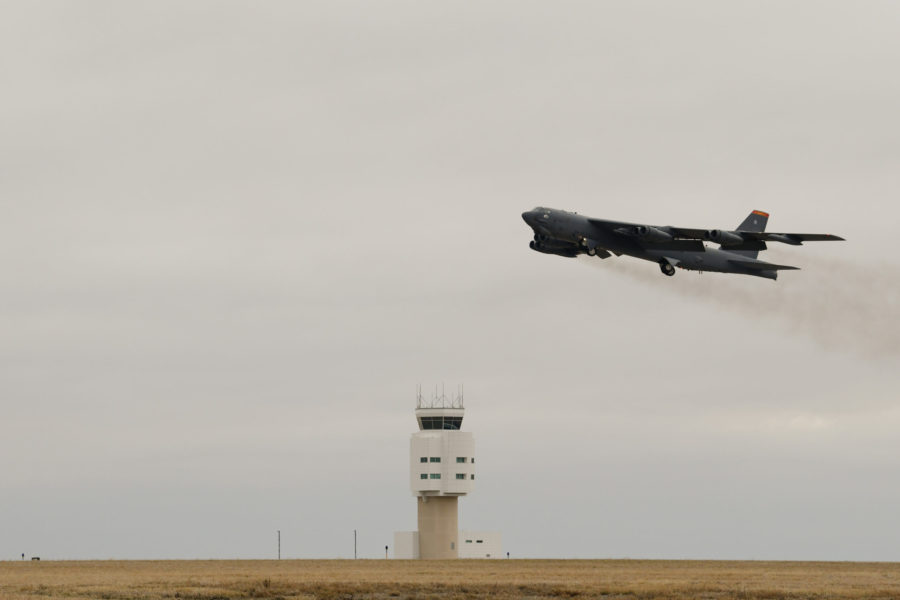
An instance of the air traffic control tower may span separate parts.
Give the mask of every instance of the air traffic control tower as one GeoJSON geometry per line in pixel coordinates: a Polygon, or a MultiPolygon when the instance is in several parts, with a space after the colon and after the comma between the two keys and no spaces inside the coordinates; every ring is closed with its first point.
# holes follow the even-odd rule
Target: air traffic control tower
{"type": "Polygon", "coordinates": [[[395,557],[401,558],[442,559],[499,556],[501,551],[499,534],[460,532],[458,528],[458,499],[473,491],[475,482],[475,449],[473,433],[461,431],[464,413],[462,391],[453,399],[435,394],[430,401],[424,401],[419,389],[415,413],[419,430],[410,436],[410,488],[417,501],[418,532],[399,532],[395,534],[395,557]]]}

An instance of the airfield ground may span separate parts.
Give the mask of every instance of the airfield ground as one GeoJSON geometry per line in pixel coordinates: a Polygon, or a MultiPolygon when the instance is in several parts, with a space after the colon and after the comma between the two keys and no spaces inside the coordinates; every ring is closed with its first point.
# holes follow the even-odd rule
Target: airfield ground
{"type": "Polygon", "coordinates": [[[378,599],[435,598],[445,600],[468,598],[506,598],[703,599],[777,599],[900,598],[900,563],[731,562],[709,561],[577,560],[391,561],[359,560],[284,560],[280,561],[122,561],[0,562],[0,598],[7,600],[67,599],[72,600],[178,599],[207,600],[266,598],[301,599],[378,599]]]}

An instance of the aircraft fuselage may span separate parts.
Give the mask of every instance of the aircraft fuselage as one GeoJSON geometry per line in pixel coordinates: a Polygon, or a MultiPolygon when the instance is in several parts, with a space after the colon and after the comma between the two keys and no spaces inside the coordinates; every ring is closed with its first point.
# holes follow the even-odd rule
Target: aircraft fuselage
{"type": "MultiPolygon", "coordinates": [[[[636,239],[615,233],[591,223],[590,219],[579,214],[553,209],[536,209],[522,214],[523,219],[533,230],[536,235],[531,247],[542,252],[571,256],[582,254],[609,253],[628,256],[657,263],[665,267],[666,263],[686,270],[744,274],[773,279],[777,279],[777,271],[747,268],[736,265],[734,261],[764,263],[733,252],[709,247],[701,242],[695,244],[696,248],[688,251],[678,249],[675,242],[668,247],[663,243],[657,248],[648,248],[636,239]],[[549,250],[561,250],[556,253],[549,250]]],[[[622,223],[623,227],[636,227],[636,224],[622,223]]]]}

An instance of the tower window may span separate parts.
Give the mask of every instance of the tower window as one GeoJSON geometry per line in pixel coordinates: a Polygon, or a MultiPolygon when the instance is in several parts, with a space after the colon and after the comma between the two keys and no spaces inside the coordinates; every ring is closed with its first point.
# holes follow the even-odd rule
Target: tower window
{"type": "Polygon", "coordinates": [[[441,430],[459,430],[461,427],[462,417],[442,416],[435,417],[420,417],[421,428],[424,430],[432,430],[436,429],[441,430]]]}
{"type": "Polygon", "coordinates": [[[475,463],[475,459],[476,458],[472,457],[471,462],[473,464],[475,463]]]}
{"type": "Polygon", "coordinates": [[[428,462],[428,458],[426,457],[420,457],[420,463],[426,463],[428,462]]]}
{"type": "Polygon", "coordinates": [[[473,540],[469,539],[468,540],[467,538],[466,543],[472,543],[473,540]]]}
{"type": "Polygon", "coordinates": [[[475,475],[473,474],[471,474],[470,477],[471,480],[474,480],[475,479],[475,475]]]}
{"type": "Polygon", "coordinates": [[[425,473],[421,473],[423,474],[420,474],[420,479],[427,479],[428,477],[429,476],[425,473]]]}
{"type": "Polygon", "coordinates": [[[456,475],[456,479],[459,480],[464,480],[466,479],[466,475],[463,473],[457,473],[456,475]]]}
{"type": "Polygon", "coordinates": [[[430,474],[429,475],[430,479],[439,479],[441,478],[441,474],[437,473],[432,473],[430,474]]]}
{"type": "Polygon", "coordinates": [[[480,544],[483,543],[483,540],[476,540],[476,543],[480,544]]]}
{"type": "Polygon", "coordinates": [[[456,462],[459,463],[466,463],[466,457],[456,457],[456,462]]]}
{"type": "Polygon", "coordinates": [[[439,463],[441,462],[441,458],[439,457],[430,457],[430,459],[429,459],[431,463],[439,463]]]}

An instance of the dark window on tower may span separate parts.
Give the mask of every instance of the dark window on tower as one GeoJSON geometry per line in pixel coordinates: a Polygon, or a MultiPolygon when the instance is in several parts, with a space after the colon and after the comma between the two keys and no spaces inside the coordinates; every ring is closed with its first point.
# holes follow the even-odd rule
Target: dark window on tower
{"type": "Polygon", "coordinates": [[[420,457],[420,463],[424,463],[428,462],[428,461],[427,457],[420,457]]]}
{"type": "Polygon", "coordinates": [[[459,463],[466,463],[466,457],[456,457],[456,462],[459,463]]]}
{"type": "Polygon", "coordinates": [[[428,477],[428,475],[424,473],[423,473],[421,474],[420,475],[420,479],[427,479],[428,477]]]}
{"type": "Polygon", "coordinates": [[[437,417],[421,417],[421,426],[423,430],[445,429],[446,430],[459,430],[461,427],[462,417],[446,417],[441,416],[437,417]]]}
{"type": "Polygon", "coordinates": [[[456,475],[456,479],[460,480],[464,480],[466,479],[466,475],[463,473],[457,473],[456,475]]]}

